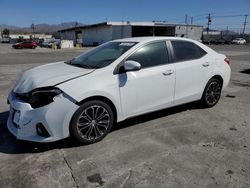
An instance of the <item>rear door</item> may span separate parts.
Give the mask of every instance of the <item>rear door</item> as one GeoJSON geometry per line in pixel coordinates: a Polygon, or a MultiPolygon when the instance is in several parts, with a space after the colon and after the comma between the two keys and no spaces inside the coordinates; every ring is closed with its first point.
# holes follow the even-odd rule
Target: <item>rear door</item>
{"type": "Polygon", "coordinates": [[[123,113],[127,117],[163,108],[169,106],[173,105],[174,90],[175,78],[175,74],[174,65],[169,63],[169,58],[167,50],[165,41],[157,41],[145,45],[136,50],[133,54],[129,56],[126,60],[131,60],[136,61],[140,63],[142,68],[138,71],[127,72],[125,73],[119,74],[119,81],[120,95],[123,113]]]}
{"type": "Polygon", "coordinates": [[[174,98],[175,104],[180,104],[200,99],[206,84],[212,71],[211,60],[210,56],[200,47],[194,43],[189,41],[179,40],[171,40],[173,56],[173,60],[175,65],[176,73],[176,83],[175,96],[174,98]]]}

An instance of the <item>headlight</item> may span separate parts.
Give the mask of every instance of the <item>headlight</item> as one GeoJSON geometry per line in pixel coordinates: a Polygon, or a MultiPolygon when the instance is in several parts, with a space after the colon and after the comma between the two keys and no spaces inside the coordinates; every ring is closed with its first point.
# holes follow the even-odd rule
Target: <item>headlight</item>
{"type": "Polygon", "coordinates": [[[17,94],[18,97],[22,100],[23,100],[28,103],[34,108],[38,108],[49,104],[54,101],[54,97],[58,95],[63,92],[59,89],[54,87],[47,87],[43,88],[39,88],[32,91],[27,94],[17,94]]]}
{"type": "Polygon", "coordinates": [[[30,102],[29,102],[33,108],[36,108],[44,106],[48,104],[49,104],[54,101],[53,98],[63,92],[57,88],[44,88],[42,89],[33,90],[30,94],[30,102]]]}

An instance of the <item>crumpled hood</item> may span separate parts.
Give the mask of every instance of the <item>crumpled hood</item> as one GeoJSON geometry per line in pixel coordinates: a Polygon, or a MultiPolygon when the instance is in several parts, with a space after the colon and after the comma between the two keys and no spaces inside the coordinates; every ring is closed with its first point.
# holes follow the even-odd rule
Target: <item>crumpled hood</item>
{"type": "Polygon", "coordinates": [[[81,68],[66,64],[66,63],[62,62],[58,62],[56,63],[52,63],[36,67],[29,70],[25,71],[21,77],[17,82],[15,86],[13,91],[17,93],[26,93],[36,88],[51,86],[53,86],[71,79],[81,76],[85,75],[94,71],[93,69],[87,69],[81,68]]]}

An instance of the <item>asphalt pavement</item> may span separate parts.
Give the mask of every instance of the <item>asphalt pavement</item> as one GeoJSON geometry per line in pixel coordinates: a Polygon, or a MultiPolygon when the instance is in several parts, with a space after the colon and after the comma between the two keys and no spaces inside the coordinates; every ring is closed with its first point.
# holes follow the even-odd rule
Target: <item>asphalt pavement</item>
{"type": "Polygon", "coordinates": [[[250,187],[250,46],[232,45],[209,46],[221,53],[225,54],[231,59],[232,77],[229,87],[222,94],[221,100],[215,107],[207,109],[202,108],[195,102],[133,118],[117,124],[109,135],[102,141],[92,145],[82,146],[69,139],[47,144],[42,144],[17,140],[7,131],[6,122],[8,115],[8,106],[6,102],[7,96],[22,72],[32,67],[46,63],[70,59],[84,52],[87,49],[76,49],[56,50],[46,49],[24,50],[14,50],[7,44],[0,44],[0,187],[37,187],[150,187],[190,187],[194,188],[207,187],[250,187]]]}

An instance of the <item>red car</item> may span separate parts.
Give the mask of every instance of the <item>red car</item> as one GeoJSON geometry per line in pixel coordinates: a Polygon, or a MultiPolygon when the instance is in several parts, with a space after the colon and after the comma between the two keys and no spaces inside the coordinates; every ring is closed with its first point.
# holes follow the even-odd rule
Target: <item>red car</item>
{"type": "Polygon", "coordinates": [[[32,48],[33,49],[37,47],[38,46],[36,42],[28,41],[25,42],[17,43],[12,46],[12,47],[16,49],[27,48],[32,48]]]}

